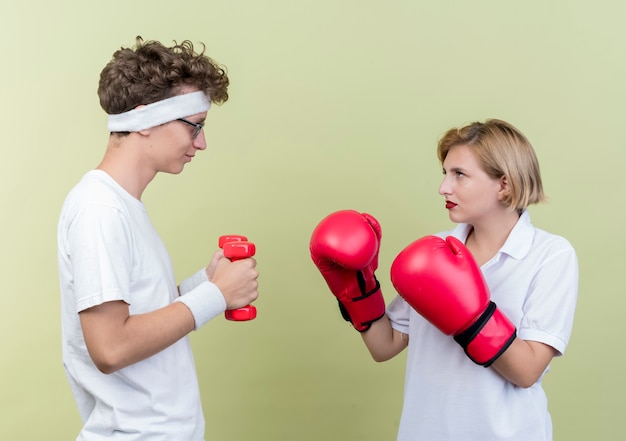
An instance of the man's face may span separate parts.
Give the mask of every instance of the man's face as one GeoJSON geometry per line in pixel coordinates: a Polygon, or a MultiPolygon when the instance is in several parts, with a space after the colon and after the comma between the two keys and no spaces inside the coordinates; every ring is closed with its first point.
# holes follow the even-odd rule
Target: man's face
{"type": "Polygon", "coordinates": [[[198,124],[204,124],[208,112],[203,112],[183,118],[188,122],[178,120],[174,120],[152,129],[150,136],[153,138],[146,152],[152,162],[156,172],[163,172],[175,174],[182,172],[185,164],[191,161],[198,151],[206,149],[206,140],[204,134],[204,130],[200,130],[195,138],[193,136],[198,129],[189,123],[198,124]]]}

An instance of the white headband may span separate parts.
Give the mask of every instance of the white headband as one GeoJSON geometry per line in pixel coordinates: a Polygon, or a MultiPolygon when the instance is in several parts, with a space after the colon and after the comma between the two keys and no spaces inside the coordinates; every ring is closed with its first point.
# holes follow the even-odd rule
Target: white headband
{"type": "Polygon", "coordinates": [[[157,126],[184,117],[207,111],[210,107],[210,102],[203,91],[195,92],[179,95],[159,101],[123,113],[108,115],[108,130],[111,132],[135,132],[157,126]]]}

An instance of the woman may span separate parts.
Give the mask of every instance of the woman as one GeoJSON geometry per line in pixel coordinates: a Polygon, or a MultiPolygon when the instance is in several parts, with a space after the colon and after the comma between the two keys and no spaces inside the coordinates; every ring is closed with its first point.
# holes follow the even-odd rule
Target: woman
{"type": "MultiPolygon", "coordinates": [[[[408,347],[404,403],[397,440],[496,440],[543,441],[552,440],[552,424],[541,382],[552,358],[563,354],[570,337],[578,289],[578,266],[575,251],[567,240],[533,227],[526,207],[545,200],[538,164],[534,150],[523,134],[506,122],[492,119],[449,130],[438,143],[438,155],[443,167],[444,178],[439,188],[451,220],[458,224],[454,229],[414,241],[398,255],[391,268],[392,282],[399,293],[379,319],[377,309],[369,309],[371,320],[366,329],[358,329],[375,361],[387,361],[408,347]]],[[[368,271],[357,270],[362,280],[364,274],[371,274],[370,280],[360,286],[372,286],[375,279],[371,266],[368,271]]],[[[353,311],[361,300],[355,295],[347,303],[353,311]]],[[[373,229],[372,237],[380,237],[380,231],[373,229]]]]}

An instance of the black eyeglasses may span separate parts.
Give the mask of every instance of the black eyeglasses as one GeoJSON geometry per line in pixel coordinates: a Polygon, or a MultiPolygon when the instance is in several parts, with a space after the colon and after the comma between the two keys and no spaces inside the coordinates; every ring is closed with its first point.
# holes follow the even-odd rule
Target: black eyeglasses
{"type": "Polygon", "coordinates": [[[177,120],[183,122],[187,124],[195,127],[195,129],[192,136],[192,139],[195,139],[203,128],[205,124],[200,124],[189,121],[183,118],[178,118],[177,120]]]}

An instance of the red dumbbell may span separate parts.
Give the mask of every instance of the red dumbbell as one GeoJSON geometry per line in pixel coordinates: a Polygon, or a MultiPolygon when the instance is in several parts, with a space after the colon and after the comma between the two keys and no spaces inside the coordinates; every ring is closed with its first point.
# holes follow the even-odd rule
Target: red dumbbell
{"type": "MultiPolygon", "coordinates": [[[[218,246],[224,250],[224,256],[233,261],[251,257],[255,254],[256,248],[253,243],[248,241],[246,236],[236,235],[227,235],[219,237],[218,246]]],[[[246,321],[253,320],[257,315],[255,306],[251,305],[246,306],[241,308],[225,311],[225,319],[232,321],[246,321]]]]}

